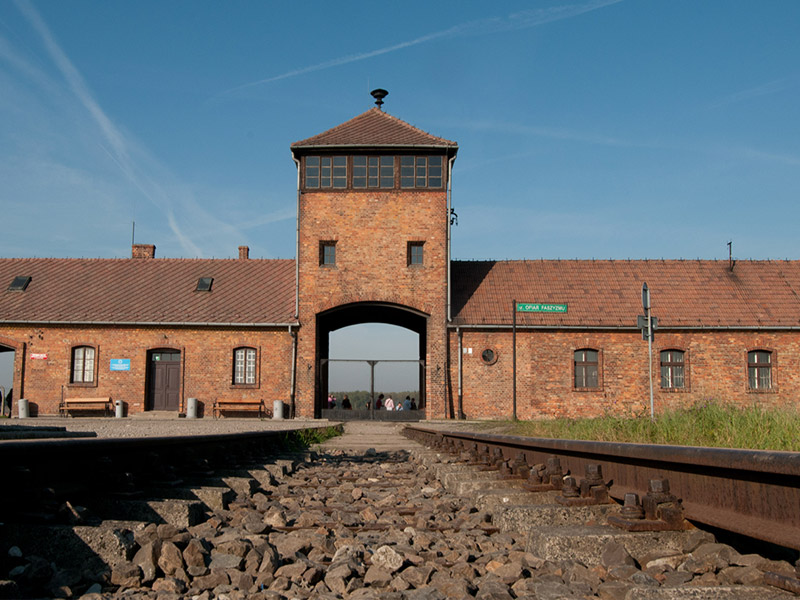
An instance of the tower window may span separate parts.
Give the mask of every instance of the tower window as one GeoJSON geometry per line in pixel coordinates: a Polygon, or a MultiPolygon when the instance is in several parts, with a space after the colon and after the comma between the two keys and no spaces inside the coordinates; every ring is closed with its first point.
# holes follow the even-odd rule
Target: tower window
{"type": "Polygon", "coordinates": [[[353,188],[387,188],[389,189],[394,187],[394,156],[353,156],[353,188]]]}
{"type": "Polygon", "coordinates": [[[424,242],[408,242],[407,251],[407,262],[408,266],[416,265],[421,266],[424,264],[424,257],[423,248],[424,242]]]}
{"type": "Polygon", "coordinates": [[[327,266],[334,266],[336,263],[336,243],[333,241],[324,241],[320,243],[320,265],[327,266]]]}
{"type": "Polygon", "coordinates": [[[443,179],[442,164],[442,156],[401,156],[401,188],[441,188],[443,179]]]}
{"type": "Polygon", "coordinates": [[[305,160],[305,187],[310,188],[347,188],[347,156],[308,156],[305,160]]]}

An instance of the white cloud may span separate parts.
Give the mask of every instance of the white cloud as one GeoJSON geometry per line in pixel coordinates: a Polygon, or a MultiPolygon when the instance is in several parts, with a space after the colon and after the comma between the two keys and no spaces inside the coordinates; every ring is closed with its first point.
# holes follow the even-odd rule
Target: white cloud
{"type": "Polygon", "coordinates": [[[462,23],[446,29],[378,49],[343,56],[312,65],[295,69],[273,76],[246,83],[221,92],[217,97],[260,85],[309,73],[368,59],[434,41],[456,37],[476,35],[483,35],[535,27],[548,23],[571,18],[618,3],[624,0],[593,0],[586,3],[527,10],[512,14],[505,17],[494,17],[462,23]]]}

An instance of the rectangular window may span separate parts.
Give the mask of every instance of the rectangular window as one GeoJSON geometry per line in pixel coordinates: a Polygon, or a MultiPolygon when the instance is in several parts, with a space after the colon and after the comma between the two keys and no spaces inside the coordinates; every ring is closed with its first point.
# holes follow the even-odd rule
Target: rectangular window
{"type": "Polygon", "coordinates": [[[305,188],[320,188],[320,156],[308,156],[305,160],[305,188]]]}
{"type": "Polygon", "coordinates": [[[320,265],[326,265],[331,266],[336,264],[336,243],[332,241],[320,242],[320,265]]]}
{"type": "Polygon", "coordinates": [[[748,352],[748,377],[749,389],[754,390],[768,390],[772,388],[772,353],[768,351],[759,351],[748,352]]]}
{"type": "Polygon", "coordinates": [[[394,156],[353,156],[353,188],[363,189],[366,188],[379,188],[390,189],[394,187],[394,156]]]}
{"type": "Polygon", "coordinates": [[[407,255],[407,262],[408,266],[415,265],[423,265],[423,257],[424,259],[423,246],[424,242],[408,242],[407,255]]]}
{"type": "Polygon", "coordinates": [[[443,183],[443,173],[442,162],[443,158],[440,156],[401,156],[401,188],[441,188],[443,183]]]}
{"type": "Polygon", "coordinates": [[[685,375],[684,352],[679,350],[665,350],[660,353],[661,385],[662,389],[681,389],[685,387],[685,375]]]}
{"type": "Polygon", "coordinates": [[[305,188],[347,188],[347,156],[309,156],[305,158],[305,188]]]}
{"type": "Polygon", "coordinates": [[[582,349],[574,352],[574,386],[576,389],[599,388],[598,372],[599,360],[599,355],[598,351],[589,349],[582,349]]]}
{"type": "Polygon", "coordinates": [[[92,383],[94,379],[95,353],[95,349],[87,346],[73,348],[73,355],[71,377],[71,383],[92,383]]]}
{"type": "Polygon", "coordinates": [[[254,385],[256,382],[256,350],[253,348],[237,348],[234,353],[234,384],[239,385],[254,385]]]}

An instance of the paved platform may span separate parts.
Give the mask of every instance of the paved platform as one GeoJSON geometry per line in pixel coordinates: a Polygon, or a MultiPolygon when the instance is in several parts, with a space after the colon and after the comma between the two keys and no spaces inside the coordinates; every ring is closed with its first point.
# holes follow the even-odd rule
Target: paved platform
{"type": "Polygon", "coordinates": [[[377,452],[388,451],[420,449],[421,445],[405,437],[401,433],[406,425],[399,423],[372,421],[351,421],[343,423],[344,434],[331,439],[313,447],[321,451],[334,450],[361,452],[373,447],[377,452]]]}

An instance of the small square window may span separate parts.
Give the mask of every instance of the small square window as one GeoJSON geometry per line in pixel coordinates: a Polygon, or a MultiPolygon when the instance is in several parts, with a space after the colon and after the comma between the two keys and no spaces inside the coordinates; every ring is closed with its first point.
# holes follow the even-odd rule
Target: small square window
{"type": "Polygon", "coordinates": [[[213,277],[203,277],[199,278],[196,289],[196,291],[201,291],[210,292],[212,287],[213,281],[213,277]]]}
{"type": "Polygon", "coordinates": [[[408,242],[407,253],[407,262],[408,266],[416,265],[421,267],[424,263],[424,252],[423,250],[424,242],[408,242]]]}
{"type": "Polygon", "coordinates": [[[320,265],[329,266],[334,266],[336,263],[336,243],[332,241],[327,241],[323,242],[320,242],[320,265]]]}

